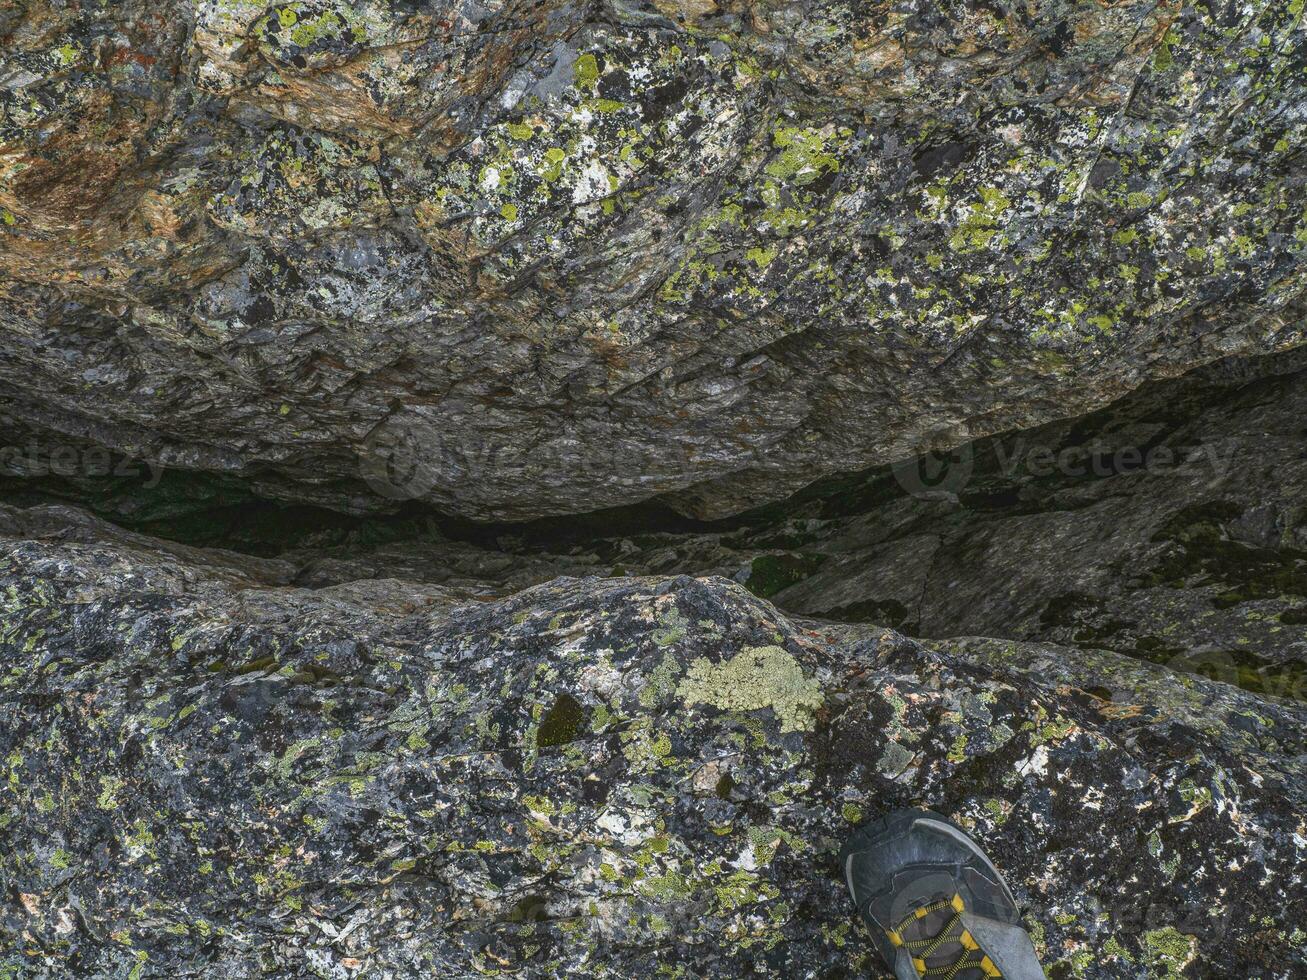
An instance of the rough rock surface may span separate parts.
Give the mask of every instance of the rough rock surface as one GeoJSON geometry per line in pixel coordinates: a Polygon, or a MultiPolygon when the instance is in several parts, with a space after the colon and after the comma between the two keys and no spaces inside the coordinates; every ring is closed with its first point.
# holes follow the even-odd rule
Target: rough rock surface
{"type": "MultiPolygon", "coordinates": [[[[1207,674],[1255,690],[1307,701],[1307,466],[1301,426],[1307,414],[1307,359],[1297,352],[1275,358],[1218,364],[1183,379],[1150,384],[1098,414],[967,445],[945,457],[823,481],[786,502],[725,523],[695,525],[646,512],[491,528],[457,527],[432,515],[333,521],[327,514],[295,515],[222,488],[169,480],[147,494],[134,482],[64,484],[64,494],[161,535],[261,551],[285,564],[285,581],[316,588],[362,579],[401,578],[440,586],[465,597],[497,598],[556,577],[695,574],[730,577],[789,613],[828,620],[877,623],[920,638],[978,635],[1105,649],[1207,674]]],[[[49,501],[32,490],[52,483],[0,479],[0,493],[49,501]]]]}
{"type": "Polygon", "coordinates": [[[0,508],[0,972],[26,977],[467,976],[867,976],[870,951],[848,909],[832,854],[851,823],[887,806],[928,803],[971,827],[1012,881],[1051,977],[1299,976],[1307,967],[1303,759],[1307,709],[1119,657],[992,641],[918,643],[877,627],[804,624],[723,578],[561,579],[497,601],[468,603],[438,587],[375,579],[314,590],[287,585],[288,563],[195,549],[125,533],[66,508],[0,508]]]}
{"type": "Polygon", "coordinates": [[[817,477],[1088,410],[1138,385],[1228,354],[1275,350],[1303,342],[1307,82],[1302,2],[904,2],[451,2],[447,0],[0,0],[0,411],[45,445],[80,440],[173,467],[236,475],[269,494],[357,510],[416,495],[462,516],[512,518],[586,510],[663,495],[686,513],[721,516],[783,495],[817,477]]]}
{"type": "Polygon", "coordinates": [[[919,470],[881,470],[828,484],[741,527],[718,533],[660,536],[622,554],[621,541],[610,543],[606,556],[639,571],[673,567],[734,576],[790,613],[891,625],[913,635],[938,638],[973,634],[1107,649],[1199,670],[1272,693],[1307,699],[1307,470],[1302,421],[1307,415],[1307,377],[1297,356],[1288,361],[1221,366],[1200,376],[1158,384],[1092,416],[969,445],[946,461],[929,491],[919,470]]]}
{"type": "MultiPolygon", "coordinates": [[[[1154,384],[1093,415],[964,446],[961,451],[906,467],[884,468],[814,486],[795,499],[723,529],[620,536],[570,546],[501,537],[497,544],[524,555],[512,574],[640,573],[690,572],[731,576],[792,614],[887,625],[921,638],[979,635],[1107,649],[1210,674],[1267,693],[1307,700],[1307,466],[1301,421],[1307,416],[1307,374],[1297,357],[1218,365],[1185,379],[1154,384]]],[[[416,572],[421,550],[398,542],[386,547],[352,549],[362,568],[378,569],[407,558],[416,572]]]]}

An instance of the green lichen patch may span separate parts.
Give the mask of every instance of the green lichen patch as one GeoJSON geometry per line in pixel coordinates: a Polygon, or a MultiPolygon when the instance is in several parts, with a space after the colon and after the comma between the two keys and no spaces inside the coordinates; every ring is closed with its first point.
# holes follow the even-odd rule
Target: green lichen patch
{"type": "Polygon", "coordinates": [[[573,73],[576,85],[581,88],[588,89],[594,89],[600,74],[599,64],[595,54],[587,52],[579,56],[573,64],[573,73]]]}
{"type": "Polygon", "coordinates": [[[781,647],[768,646],[745,649],[725,662],[713,662],[703,658],[694,661],[677,687],[677,695],[689,705],[703,704],[725,711],[747,712],[771,709],[780,722],[781,732],[812,729],[814,712],[824,703],[821,687],[815,680],[806,677],[800,664],[781,647]]]}
{"type": "Polygon", "coordinates": [[[1161,980],[1178,980],[1185,975],[1185,969],[1194,958],[1196,947],[1195,936],[1184,934],[1170,926],[1147,932],[1143,936],[1144,962],[1149,971],[1149,977],[1161,980]]]}

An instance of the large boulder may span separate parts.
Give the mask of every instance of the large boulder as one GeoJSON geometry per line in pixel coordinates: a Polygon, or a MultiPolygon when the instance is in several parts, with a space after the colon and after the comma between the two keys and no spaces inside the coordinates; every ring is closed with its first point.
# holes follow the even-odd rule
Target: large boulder
{"type": "Polygon", "coordinates": [[[0,416],[42,453],[67,444],[108,447],[155,464],[238,476],[269,494],[359,511],[411,496],[477,519],[565,513],[663,496],[686,513],[721,516],[775,498],[819,476],[1084,411],[1136,386],[1227,354],[1275,350],[1303,342],[1304,178],[1301,157],[1307,99],[1301,3],[1285,0],[1244,3],[962,3],[516,2],[469,4],[375,0],[51,2],[0,2],[0,416]]]}
{"type": "Polygon", "coordinates": [[[2,510],[0,528],[0,972],[26,977],[353,976],[867,976],[873,962],[832,857],[851,825],[889,807],[928,804],[968,826],[1010,878],[1050,977],[1297,976],[1307,968],[1303,760],[1307,710],[1120,657],[993,641],[916,643],[884,629],[798,622],[722,578],[560,579],[490,603],[402,580],[366,580],[313,590],[288,585],[289,564],[153,541],[64,509],[2,510]]]}

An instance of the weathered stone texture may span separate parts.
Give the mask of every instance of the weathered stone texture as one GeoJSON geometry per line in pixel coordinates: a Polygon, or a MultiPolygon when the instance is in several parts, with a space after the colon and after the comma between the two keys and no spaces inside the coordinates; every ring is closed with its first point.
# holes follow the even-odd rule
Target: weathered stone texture
{"type": "Polygon", "coordinates": [[[0,511],[0,821],[0,968],[24,976],[639,976],[867,976],[873,953],[854,922],[832,854],[851,824],[886,807],[925,802],[969,826],[1010,877],[1051,977],[1293,976],[1304,970],[1303,708],[1105,653],[1087,657],[1044,646],[971,641],[923,646],[878,627],[802,626],[722,578],[561,579],[496,602],[461,604],[439,590],[391,579],[313,591],[285,586],[283,566],[128,536],[66,510],[0,511]]]}
{"type": "Polygon", "coordinates": [[[467,517],[520,519],[664,497],[687,513],[722,516],[783,495],[817,477],[1088,410],[1137,386],[1227,354],[1276,351],[1303,342],[1305,40],[1301,0],[1246,3],[781,3],[457,3],[440,0],[3,1],[0,8],[0,408],[51,442],[77,437],[171,466],[236,475],[282,497],[360,511],[388,503],[387,458],[418,459],[397,490],[467,517]]]}

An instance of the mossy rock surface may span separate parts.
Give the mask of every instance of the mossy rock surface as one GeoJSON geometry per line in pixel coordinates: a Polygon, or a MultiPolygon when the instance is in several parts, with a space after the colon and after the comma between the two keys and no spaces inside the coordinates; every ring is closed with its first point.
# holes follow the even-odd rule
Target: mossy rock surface
{"type": "Polygon", "coordinates": [[[659,499],[686,514],[717,518],[781,499],[816,479],[1090,411],[1138,386],[1230,355],[1268,353],[1303,344],[1307,195],[1300,175],[1306,93],[1300,0],[1252,0],[1241,5],[1144,0],[971,4],[908,0],[894,8],[855,2],[757,4],[518,2],[471,4],[432,0],[169,0],[5,0],[0,22],[0,410],[48,453],[75,439],[167,468],[247,479],[281,500],[356,513],[420,499],[467,519],[525,519],[659,499]]]}
{"type": "Polygon", "coordinates": [[[1307,709],[1116,656],[1002,641],[942,641],[926,646],[874,626],[800,624],[721,577],[562,578],[496,601],[470,602],[455,589],[394,579],[309,589],[289,584],[294,566],[126,534],[66,509],[0,510],[0,792],[3,844],[0,965],[19,976],[384,975],[634,976],[669,969],[696,976],[866,975],[874,969],[833,858],[851,823],[909,803],[930,805],[970,828],[1010,878],[1052,977],[1236,974],[1254,959],[1279,976],[1307,969],[1298,928],[1307,909],[1300,875],[1307,709]]]}

